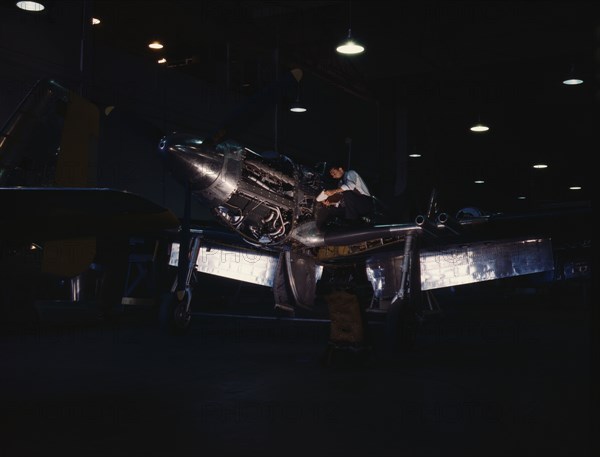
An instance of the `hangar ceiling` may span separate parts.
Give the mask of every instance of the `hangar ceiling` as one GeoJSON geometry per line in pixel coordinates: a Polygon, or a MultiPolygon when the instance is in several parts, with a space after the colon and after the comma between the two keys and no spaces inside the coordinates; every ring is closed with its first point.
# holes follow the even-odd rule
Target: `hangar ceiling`
{"type": "MultiPolygon", "coordinates": [[[[102,22],[93,29],[93,40],[121,52],[154,62],[159,55],[166,58],[168,71],[181,72],[204,82],[219,85],[247,97],[272,83],[282,69],[302,68],[305,81],[316,80],[336,88],[350,98],[374,104],[386,115],[402,106],[408,111],[407,152],[423,154],[419,159],[407,161],[408,177],[416,184],[438,180],[460,199],[477,193],[499,202],[504,198],[514,201],[518,195],[535,197],[537,203],[550,204],[590,199],[589,158],[596,143],[594,116],[598,102],[600,15],[595,1],[543,1],[521,2],[481,1],[424,1],[398,2],[376,1],[118,1],[92,0],[81,3],[102,22]],[[351,57],[337,54],[334,49],[346,35],[350,26],[354,37],[367,47],[365,53],[351,57]],[[561,83],[571,69],[578,71],[586,82],[578,86],[567,86],[561,83]],[[467,129],[478,117],[490,125],[488,133],[474,134],[467,129]],[[159,53],[148,50],[147,43],[155,38],[164,42],[165,48],[159,53]],[[550,167],[542,171],[531,169],[535,161],[546,161],[550,167]],[[478,174],[486,177],[486,186],[473,186],[473,178],[478,174]],[[569,191],[571,184],[584,187],[579,191],[569,191]]],[[[59,21],[70,2],[50,1],[46,13],[50,20],[59,21]]]]}

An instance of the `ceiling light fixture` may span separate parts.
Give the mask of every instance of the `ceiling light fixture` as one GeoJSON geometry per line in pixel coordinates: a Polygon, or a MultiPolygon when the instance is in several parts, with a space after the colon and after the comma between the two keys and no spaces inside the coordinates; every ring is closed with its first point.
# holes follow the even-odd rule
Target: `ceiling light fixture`
{"type": "Polygon", "coordinates": [[[298,101],[300,100],[296,100],[292,105],[290,108],[290,111],[300,113],[305,112],[308,110],[298,101]]]}
{"type": "Polygon", "coordinates": [[[33,1],[16,1],[16,6],[21,9],[26,11],[37,12],[43,11],[46,7],[41,3],[33,1]]]}
{"type": "Polygon", "coordinates": [[[575,70],[574,65],[572,65],[569,73],[566,79],[565,79],[561,82],[566,85],[578,85],[583,83],[583,80],[579,78],[576,71],[575,70]]]}
{"type": "Polygon", "coordinates": [[[92,20],[92,25],[97,25],[101,23],[101,20],[97,18],[93,17],[92,20]]]}
{"type": "Polygon", "coordinates": [[[474,125],[470,127],[470,130],[474,132],[485,132],[489,130],[489,127],[483,123],[482,124],[480,116],[478,116],[478,120],[474,125]]]}
{"type": "Polygon", "coordinates": [[[167,62],[166,58],[162,57],[164,58],[162,58],[157,61],[159,64],[163,64],[167,62]]]}
{"type": "Polygon", "coordinates": [[[307,111],[307,109],[300,101],[300,82],[303,76],[303,71],[299,68],[295,68],[291,70],[292,77],[293,76],[297,83],[297,96],[295,101],[291,104],[290,109],[291,112],[301,113],[307,111]]]}
{"type": "Polygon", "coordinates": [[[163,49],[163,44],[158,41],[153,41],[147,46],[151,49],[156,50],[163,49]]]}
{"type": "Polygon", "coordinates": [[[570,185],[569,190],[580,190],[583,188],[580,186],[571,186],[570,185]]]}
{"type": "Polygon", "coordinates": [[[478,123],[469,128],[471,131],[476,132],[484,132],[489,130],[489,127],[481,123],[478,123]]]}
{"type": "Polygon", "coordinates": [[[543,163],[533,164],[533,168],[538,169],[543,169],[548,168],[548,165],[543,163]]]}
{"type": "Polygon", "coordinates": [[[336,48],[336,51],[341,54],[350,55],[358,54],[363,52],[365,48],[361,45],[353,40],[352,36],[351,27],[351,2],[349,2],[349,21],[348,34],[346,40],[336,48]]]}
{"type": "Polygon", "coordinates": [[[364,51],[364,47],[353,40],[351,34],[351,30],[349,27],[348,31],[348,35],[346,41],[337,47],[336,50],[339,53],[348,55],[352,55],[361,53],[364,51]]]}
{"type": "Polygon", "coordinates": [[[290,111],[293,112],[299,113],[306,112],[307,108],[300,102],[299,92],[298,90],[298,94],[295,101],[294,101],[290,107],[290,111]]]}

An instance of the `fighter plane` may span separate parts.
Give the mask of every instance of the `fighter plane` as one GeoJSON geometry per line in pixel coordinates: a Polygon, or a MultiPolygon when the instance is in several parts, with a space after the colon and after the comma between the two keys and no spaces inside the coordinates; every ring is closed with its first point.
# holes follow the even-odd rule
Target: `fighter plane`
{"type": "Polygon", "coordinates": [[[350,342],[360,340],[361,319],[359,309],[385,314],[393,345],[406,343],[407,325],[427,312],[435,312],[437,304],[432,294],[434,290],[479,282],[526,276],[555,281],[590,277],[591,211],[588,205],[565,208],[549,208],[525,214],[484,213],[476,208],[466,207],[453,216],[439,209],[436,190],[432,190],[427,211],[412,221],[378,225],[377,220],[360,227],[345,227],[340,223],[319,231],[314,221],[320,204],[317,197],[324,188],[324,169],[304,166],[283,155],[263,154],[232,140],[213,141],[211,137],[186,133],[173,133],[163,137],[158,146],[158,151],[168,169],[185,190],[186,208],[194,198],[209,206],[222,225],[238,236],[241,244],[218,239],[213,231],[193,230],[185,221],[182,245],[191,247],[185,253],[174,244],[171,256],[171,265],[183,264],[177,298],[171,305],[168,313],[175,327],[187,327],[190,317],[189,289],[185,294],[184,280],[190,276],[189,265],[199,272],[232,278],[271,287],[274,293],[275,307],[288,310],[309,309],[314,306],[318,282],[326,271],[335,271],[338,276],[339,293],[334,293],[329,303],[333,326],[337,318],[336,340],[350,342]],[[347,291],[357,280],[372,286],[372,297],[369,304],[359,304],[355,296],[347,291]]]}
{"type": "MultiPolygon", "coordinates": [[[[432,290],[519,276],[558,281],[591,277],[591,208],[587,205],[570,208],[550,208],[526,214],[485,213],[469,206],[452,216],[438,207],[437,193],[432,190],[427,211],[413,220],[394,223],[379,223],[377,213],[370,223],[358,228],[334,224],[323,231],[316,228],[315,215],[321,204],[317,197],[325,187],[323,166],[305,166],[282,154],[261,152],[225,137],[226,128],[205,134],[173,133],[163,136],[157,150],[167,170],[181,183],[185,205],[182,221],[168,209],[128,192],[93,187],[87,174],[97,132],[96,107],[50,80],[33,90],[3,130],[0,151],[0,198],[3,210],[0,219],[2,238],[0,262],[3,272],[14,271],[19,259],[42,251],[41,270],[56,277],[69,278],[77,291],[81,274],[95,264],[105,264],[122,287],[128,255],[126,238],[136,233],[161,241],[168,269],[167,289],[159,295],[161,320],[167,328],[178,333],[189,328],[195,274],[211,274],[272,288],[276,310],[291,313],[314,309],[319,281],[334,279],[334,291],[327,296],[336,341],[360,342],[365,311],[385,316],[393,346],[406,340],[406,326],[437,307],[432,290]],[[189,214],[192,198],[210,207],[221,227],[193,225],[189,214]],[[26,138],[35,142],[40,130],[62,131],[59,151],[48,144],[24,147],[26,138]],[[51,103],[61,106],[61,126],[50,125],[44,111],[51,103]],[[355,291],[357,287],[370,289],[369,303],[360,302],[355,291]]],[[[132,298],[117,290],[119,301],[132,298]]]]}

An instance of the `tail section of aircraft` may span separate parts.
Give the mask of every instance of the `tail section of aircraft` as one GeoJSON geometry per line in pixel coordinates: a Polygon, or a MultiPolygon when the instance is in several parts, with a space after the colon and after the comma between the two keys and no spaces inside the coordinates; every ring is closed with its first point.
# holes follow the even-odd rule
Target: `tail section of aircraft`
{"type": "Polygon", "coordinates": [[[0,187],[87,187],[96,185],[95,159],[99,130],[99,116],[97,106],[51,80],[39,80],[23,99],[0,132],[0,187]]]}
{"type": "MultiPolygon", "coordinates": [[[[52,80],[42,80],[37,82],[19,105],[3,129],[0,138],[0,185],[7,187],[90,187],[96,183],[96,172],[95,168],[99,127],[98,109],[95,105],[52,80]]],[[[42,272],[52,275],[70,277],[82,272],[92,263],[96,253],[96,240],[94,237],[55,239],[44,241],[42,272]]]]}
{"type": "MultiPolygon", "coordinates": [[[[119,270],[121,289],[127,267],[129,239],[133,234],[155,234],[163,230],[179,228],[179,220],[172,212],[140,196],[120,190],[97,188],[97,149],[99,137],[99,113],[96,105],[51,80],[41,80],[31,89],[0,131],[0,209],[0,298],[5,308],[15,307],[27,289],[33,301],[41,297],[34,292],[41,283],[53,283],[52,290],[62,297],[55,284],[71,284],[71,301],[80,301],[83,289],[95,287],[93,283],[98,280],[104,290],[112,272],[119,270]],[[90,282],[81,278],[94,277],[90,282]]],[[[110,300],[121,300],[118,290],[110,300]]],[[[97,299],[101,300],[105,293],[101,291],[97,299]]]]}

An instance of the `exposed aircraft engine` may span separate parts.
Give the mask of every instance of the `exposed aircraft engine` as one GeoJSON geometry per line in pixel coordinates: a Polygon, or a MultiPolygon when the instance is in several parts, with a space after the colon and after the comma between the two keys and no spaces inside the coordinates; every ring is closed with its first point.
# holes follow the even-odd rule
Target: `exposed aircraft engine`
{"type": "Polygon", "coordinates": [[[274,154],[266,158],[233,141],[226,141],[216,145],[203,144],[202,137],[186,134],[174,134],[163,137],[158,148],[175,178],[185,186],[189,186],[194,197],[207,202],[213,209],[217,216],[251,243],[265,246],[281,244],[287,240],[294,227],[314,219],[316,197],[322,188],[322,180],[320,172],[297,164],[286,156],[274,154]]]}

